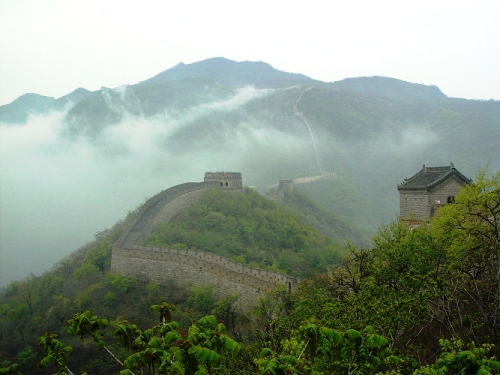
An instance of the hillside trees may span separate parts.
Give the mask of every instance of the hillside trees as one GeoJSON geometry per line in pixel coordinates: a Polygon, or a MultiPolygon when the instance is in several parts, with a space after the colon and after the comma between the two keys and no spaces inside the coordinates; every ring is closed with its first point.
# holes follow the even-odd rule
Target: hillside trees
{"type": "Polygon", "coordinates": [[[310,313],[330,326],[340,329],[354,329],[361,330],[368,326],[373,326],[376,331],[388,338],[390,347],[405,348],[412,343],[413,338],[429,323],[427,302],[430,297],[428,285],[429,278],[433,270],[425,271],[421,262],[414,262],[408,259],[422,257],[422,252],[418,252],[411,247],[400,252],[394,250],[401,244],[410,244],[417,233],[408,229],[405,224],[395,223],[389,228],[381,232],[381,237],[392,232],[391,241],[379,239],[384,245],[372,250],[351,248],[350,253],[339,266],[331,270],[328,274],[305,282],[296,296],[296,308],[292,314],[303,320],[310,313]]]}
{"type": "Polygon", "coordinates": [[[437,285],[441,293],[441,298],[433,302],[433,315],[447,331],[463,339],[476,340],[483,338],[496,343],[500,342],[500,171],[490,178],[486,178],[486,170],[478,174],[476,182],[466,185],[455,198],[455,203],[443,208],[432,222],[431,228],[439,246],[447,250],[447,266],[443,271],[442,283],[437,285]]]}
{"type": "MultiPolygon", "coordinates": [[[[174,306],[165,302],[161,304],[151,306],[151,311],[158,311],[159,323],[143,331],[125,321],[117,322],[114,331],[116,335],[122,338],[124,343],[135,351],[122,362],[107,348],[103,338],[103,329],[109,325],[107,319],[100,318],[88,311],[78,314],[68,321],[69,327],[67,331],[70,335],[79,335],[82,341],[87,336],[91,336],[98,349],[103,349],[109,353],[114,360],[122,366],[121,375],[134,375],[133,369],[137,368],[142,373],[142,368],[149,368],[148,373],[166,373],[192,375],[213,373],[219,366],[221,358],[220,354],[225,351],[235,356],[241,349],[241,345],[225,334],[226,330],[224,325],[217,322],[213,315],[208,315],[193,322],[185,334],[178,323],[170,320],[174,306]]],[[[54,360],[61,373],[72,373],[66,365],[66,356],[72,353],[73,349],[57,339],[57,335],[47,333],[39,339],[40,345],[45,347],[47,355],[40,363],[41,367],[46,367],[54,360]]]]}
{"type": "Polygon", "coordinates": [[[280,353],[276,353],[272,349],[264,348],[256,360],[260,374],[309,374],[314,375],[327,374],[379,374],[388,370],[396,371],[401,360],[393,354],[388,345],[388,340],[373,331],[372,327],[367,327],[362,331],[351,329],[340,331],[324,326],[313,319],[303,323],[290,339],[283,341],[284,350],[280,353]]]}
{"type": "Polygon", "coordinates": [[[180,214],[170,223],[157,225],[147,239],[147,244],[153,246],[168,246],[194,248],[200,250],[214,252],[243,264],[297,276],[308,276],[315,272],[323,272],[339,258],[341,248],[304,221],[298,213],[288,208],[280,207],[276,202],[270,201],[251,189],[246,188],[242,194],[226,194],[218,190],[209,190],[200,201],[196,202],[187,210],[180,214]]]}
{"type": "Polygon", "coordinates": [[[403,222],[396,221],[380,229],[374,240],[374,249],[352,248],[339,266],[333,268],[326,274],[305,281],[294,298],[294,308],[291,317],[298,320],[313,316],[334,327],[343,329],[352,328],[360,330],[369,325],[389,340],[389,345],[405,353],[418,353],[427,362],[438,349],[436,345],[439,338],[456,338],[466,343],[473,342],[480,346],[485,343],[499,343],[500,295],[500,247],[499,243],[500,217],[500,172],[488,178],[484,172],[479,172],[476,182],[465,186],[455,198],[455,202],[439,209],[436,216],[427,224],[413,229],[403,222]]]}

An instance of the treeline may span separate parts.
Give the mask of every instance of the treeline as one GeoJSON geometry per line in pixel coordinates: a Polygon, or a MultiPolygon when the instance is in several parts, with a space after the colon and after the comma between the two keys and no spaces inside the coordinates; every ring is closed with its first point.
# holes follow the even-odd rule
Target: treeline
{"type": "Polygon", "coordinates": [[[228,194],[219,190],[210,190],[198,201],[167,224],[157,224],[147,239],[147,245],[195,249],[213,252],[248,266],[301,277],[310,276],[314,273],[324,272],[328,267],[337,262],[344,251],[344,246],[331,240],[314,227],[306,222],[298,212],[268,199],[251,189],[246,188],[243,193],[228,194]]]}
{"type": "MultiPolygon", "coordinates": [[[[389,341],[389,346],[405,359],[406,372],[410,372],[415,364],[425,364],[434,362],[440,351],[439,340],[455,340],[471,350],[487,344],[489,350],[488,355],[498,355],[498,348],[494,349],[488,344],[500,345],[500,171],[488,179],[483,171],[477,177],[477,181],[462,188],[454,203],[441,208],[429,223],[408,223],[396,221],[381,229],[375,238],[373,249],[351,247],[350,253],[339,266],[332,268],[328,273],[316,276],[304,281],[297,293],[291,297],[293,309],[282,320],[282,327],[290,327],[290,332],[303,321],[314,319],[323,325],[341,330],[355,329],[361,331],[369,327],[389,341]]],[[[465,370],[444,373],[477,373],[465,370]]],[[[282,335],[288,336],[289,332],[285,329],[282,335]]]]}

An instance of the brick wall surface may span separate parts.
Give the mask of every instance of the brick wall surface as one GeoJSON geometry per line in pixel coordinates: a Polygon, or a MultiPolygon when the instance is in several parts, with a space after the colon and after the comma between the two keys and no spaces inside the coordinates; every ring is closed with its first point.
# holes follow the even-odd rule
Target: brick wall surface
{"type": "Polygon", "coordinates": [[[408,190],[400,191],[400,215],[403,220],[429,220],[434,215],[436,208],[446,204],[448,202],[448,198],[455,196],[458,192],[462,184],[454,178],[450,178],[429,191],[423,190],[408,190]]]}
{"type": "Polygon", "coordinates": [[[263,295],[264,291],[279,284],[283,285],[287,291],[294,291],[300,280],[292,277],[244,266],[216,254],[193,250],[185,250],[137,246],[133,249],[115,247],[113,249],[112,271],[129,276],[136,276],[144,282],[154,282],[162,285],[168,280],[172,280],[179,285],[184,287],[213,285],[215,296],[220,297],[231,295],[239,295],[236,305],[241,311],[248,311],[263,295]]]}

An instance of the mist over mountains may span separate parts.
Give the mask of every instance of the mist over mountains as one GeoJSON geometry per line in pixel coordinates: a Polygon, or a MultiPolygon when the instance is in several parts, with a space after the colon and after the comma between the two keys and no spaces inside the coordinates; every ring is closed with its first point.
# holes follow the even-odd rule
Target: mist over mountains
{"type": "Polygon", "coordinates": [[[379,226],[393,219],[398,211],[397,184],[419,170],[423,164],[431,166],[454,164],[462,173],[471,178],[488,164],[491,171],[499,171],[500,102],[449,98],[436,87],[410,83],[386,77],[363,77],[328,83],[311,79],[303,75],[281,72],[262,62],[235,62],[220,57],[191,64],[180,64],[140,83],[90,92],[80,88],[59,99],[27,93],[10,104],[0,107],[0,268],[0,285],[33,272],[41,272],[92,238],[95,232],[108,228],[147,198],[168,187],[188,181],[201,181],[205,171],[241,171],[244,183],[264,193],[281,179],[296,179],[295,188],[307,194],[323,207],[364,233],[366,243],[379,226]]]}

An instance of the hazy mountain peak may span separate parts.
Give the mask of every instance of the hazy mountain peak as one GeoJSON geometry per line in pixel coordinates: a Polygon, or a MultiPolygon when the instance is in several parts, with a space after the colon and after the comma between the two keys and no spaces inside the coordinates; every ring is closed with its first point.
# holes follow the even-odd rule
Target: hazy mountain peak
{"type": "Polygon", "coordinates": [[[76,89],[70,93],[58,99],[63,99],[65,98],[71,100],[77,101],[83,98],[92,92],[84,88],[78,88],[76,89]]]}
{"type": "Polygon", "coordinates": [[[187,64],[181,63],[174,66],[143,82],[161,82],[179,80],[189,78],[206,78],[217,82],[222,85],[236,87],[240,86],[251,85],[258,87],[280,87],[292,85],[311,83],[314,80],[304,75],[284,72],[276,69],[264,62],[256,62],[250,61],[238,62],[221,57],[215,57],[198,62],[187,64]]]}
{"type": "Polygon", "coordinates": [[[22,95],[16,99],[11,103],[9,104],[14,104],[23,106],[24,105],[39,106],[43,106],[47,104],[45,103],[49,103],[54,100],[54,98],[41,95],[34,93],[27,93],[22,95]]]}
{"type": "Polygon", "coordinates": [[[246,183],[263,192],[282,179],[294,180],[295,188],[311,197],[321,206],[346,223],[353,223],[367,239],[380,224],[394,218],[399,202],[396,186],[407,173],[424,164],[445,165],[452,159],[463,174],[473,176],[480,166],[490,165],[492,171],[499,170],[500,101],[481,101],[447,98],[437,87],[410,83],[387,77],[365,77],[348,79],[335,83],[315,81],[302,75],[282,72],[263,62],[235,62],[221,57],[190,64],[181,63],[144,83],[90,91],[79,89],[67,95],[75,105],[68,109],[68,101],[31,94],[24,95],[9,105],[0,107],[0,122],[9,117],[16,126],[0,125],[2,225],[0,248],[3,268],[0,272],[0,285],[8,278],[20,276],[5,254],[17,254],[39,268],[50,266],[65,248],[75,246],[122,214],[143,197],[186,181],[196,181],[200,173],[209,170],[236,170],[243,173],[246,183]],[[61,103],[65,111],[56,111],[61,103]]]}
{"type": "Polygon", "coordinates": [[[11,123],[21,123],[26,121],[29,115],[39,113],[46,111],[55,100],[54,98],[32,93],[28,93],[19,97],[11,103],[0,107],[0,122],[11,123]]]}

